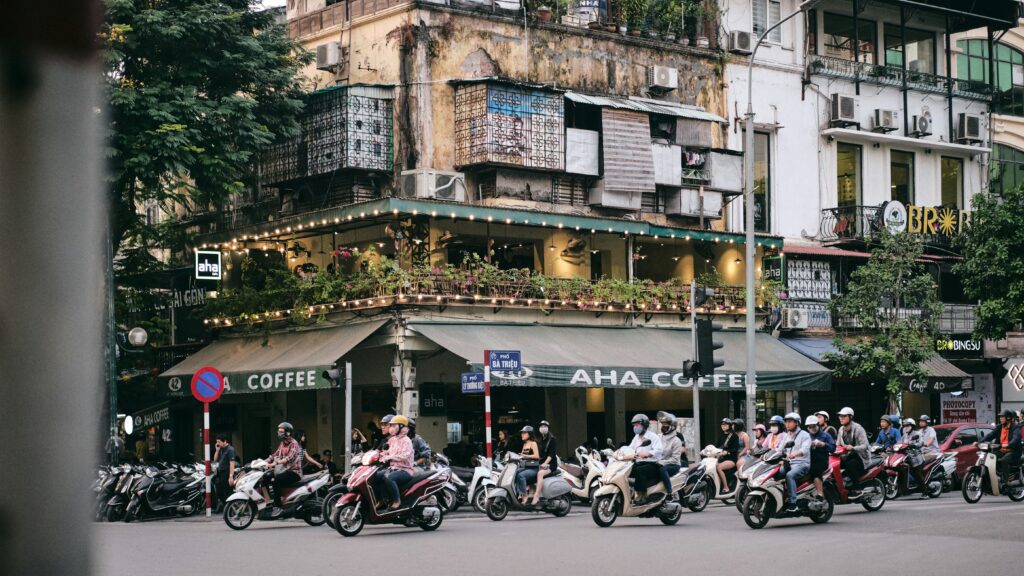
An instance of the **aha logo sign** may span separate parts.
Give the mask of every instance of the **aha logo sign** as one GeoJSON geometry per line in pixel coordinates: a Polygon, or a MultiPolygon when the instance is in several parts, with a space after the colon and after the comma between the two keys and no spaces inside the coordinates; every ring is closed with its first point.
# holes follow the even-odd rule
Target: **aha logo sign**
{"type": "Polygon", "coordinates": [[[205,251],[199,250],[195,252],[195,277],[199,280],[222,280],[221,254],[219,251],[205,251]]]}

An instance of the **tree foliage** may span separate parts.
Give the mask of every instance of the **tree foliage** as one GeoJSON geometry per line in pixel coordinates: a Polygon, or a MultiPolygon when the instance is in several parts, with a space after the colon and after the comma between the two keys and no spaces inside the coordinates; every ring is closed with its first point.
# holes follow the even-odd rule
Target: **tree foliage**
{"type": "Polygon", "coordinates": [[[976,316],[976,336],[983,338],[1000,339],[1024,321],[1024,228],[1024,187],[1004,191],[1001,195],[979,194],[974,196],[970,223],[957,240],[957,245],[964,258],[953,267],[960,279],[969,298],[980,301],[976,316]]]}
{"type": "Polygon", "coordinates": [[[279,136],[295,134],[302,103],[298,71],[310,59],[268,12],[255,10],[253,0],[106,0],[105,21],[100,37],[106,64],[107,117],[109,128],[109,190],[113,221],[113,239],[116,250],[135,249],[137,261],[125,258],[121,267],[145,267],[148,247],[180,248],[183,239],[179,225],[148,226],[136,211],[140,205],[156,204],[170,217],[178,206],[191,211],[221,206],[230,196],[243,193],[256,152],[279,136]]]}
{"type": "Polygon", "coordinates": [[[836,351],[824,354],[824,360],[833,363],[835,375],[852,378],[864,377],[885,383],[892,396],[899,394],[904,377],[923,379],[927,376],[919,364],[934,354],[931,346],[942,304],[938,299],[935,281],[919,261],[924,248],[919,238],[904,233],[893,235],[884,233],[881,243],[874,248],[868,262],[853,271],[846,293],[833,301],[833,314],[856,325],[856,329],[834,339],[836,351]]]}

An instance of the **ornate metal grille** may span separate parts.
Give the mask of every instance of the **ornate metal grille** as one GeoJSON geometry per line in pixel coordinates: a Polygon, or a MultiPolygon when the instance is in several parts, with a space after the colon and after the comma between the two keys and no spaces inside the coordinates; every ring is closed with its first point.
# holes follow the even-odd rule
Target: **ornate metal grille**
{"type": "Polygon", "coordinates": [[[456,124],[456,165],[463,166],[478,164],[498,164],[545,170],[564,170],[565,151],[564,134],[564,102],[561,94],[511,85],[482,83],[457,87],[455,100],[456,124]]]}

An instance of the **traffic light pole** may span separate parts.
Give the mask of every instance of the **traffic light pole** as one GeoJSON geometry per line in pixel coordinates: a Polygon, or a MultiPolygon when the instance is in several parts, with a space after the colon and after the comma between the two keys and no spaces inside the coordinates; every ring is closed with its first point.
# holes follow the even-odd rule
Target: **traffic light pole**
{"type": "MultiPolygon", "coordinates": [[[[693,434],[695,449],[699,455],[701,449],[700,436],[700,411],[698,378],[693,378],[692,393],[693,415],[693,434]]],[[[696,327],[696,287],[695,280],[691,280],[690,293],[691,344],[691,357],[695,362],[698,357],[696,327]]]]}

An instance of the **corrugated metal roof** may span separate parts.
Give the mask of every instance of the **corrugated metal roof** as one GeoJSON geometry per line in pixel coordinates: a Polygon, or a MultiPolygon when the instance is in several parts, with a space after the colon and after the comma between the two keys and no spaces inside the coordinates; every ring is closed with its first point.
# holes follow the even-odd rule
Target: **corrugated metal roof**
{"type": "Polygon", "coordinates": [[[655,103],[648,100],[642,100],[588,95],[570,91],[565,93],[565,97],[574,102],[598,106],[637,111],[720,123],[727,124],[727,120],[722,117],[697,107],[679,105],[668,102],[660,103],[655,103]]]}

